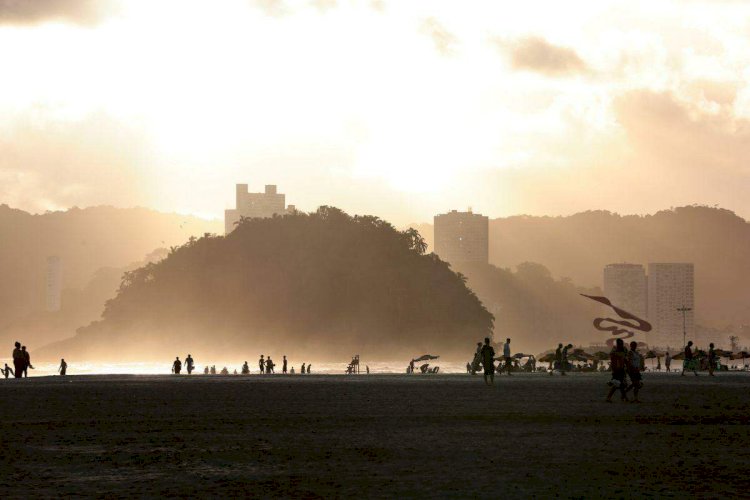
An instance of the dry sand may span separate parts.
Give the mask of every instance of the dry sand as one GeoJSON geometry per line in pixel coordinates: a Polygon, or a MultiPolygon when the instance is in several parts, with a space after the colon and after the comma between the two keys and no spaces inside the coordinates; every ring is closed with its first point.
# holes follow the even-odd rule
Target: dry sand
{"type": "Polygon", "coordinates": [[[531,374],[500,378],[492,389],[484,386],[479,376],[289,376],[210,377],[96,376],[0,381],[0,436],[2,463],[0,493],[7,498],[70,494],[90,496],[206,496],[380,497],[411,496],[609,497],[660,496],[738,497],[750,495],[750,425],[750,373],[718,375],[716,379],[646,374],[643,404],[604,403],[607,374],[572,374],[566,377],[531,374]]]}

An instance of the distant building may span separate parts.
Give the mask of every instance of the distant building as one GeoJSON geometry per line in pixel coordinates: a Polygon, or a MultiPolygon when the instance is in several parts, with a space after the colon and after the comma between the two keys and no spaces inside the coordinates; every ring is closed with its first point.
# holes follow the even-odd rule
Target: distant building
{"type": "Polygon", "coordinates": [[[444,260],[452,264],[471,263],[488,263],[489,244],[488,229],[488,217],[472,213],[472,211],[460,212],[453,210],[446,214],[436,215],[434,219],[434,229],[435,253],[444,260]]]}
{"type": "Polygon", "coordinates": [[[648,268],[648,319],[652,326],[652,331],[647,334],[647,343],[652,347],[676,349],[683,349],[683,313],[676,309],[686,307],[692,310],[685,313],[685,328],[687,340],[694,340],[695,333],[694,316],[694,267],[692,263],[649,263],[648,268]]]}
{"type": "Polygon", "coordinates": [[[294,212],[296,207],[292,204],[287,208],[285,204],[285,195],[277,192],[277,185],[266,185],[264,193],[249,193],[247,184],[236,184],[236,208],[225,210],[225,234],[229,234],[235,227],[241,217],[254,218],[267,218],[294,212]]]}
{"type": "Polygon", "coordinates": [[[604,295],[610,299],[613,304],[643,319],[647,319],[647,293],[648,289],[646,272],[643,266],[639,264],[618,263],[605,266],[604,271],[604,295]]]}
{"type": "Polygon", "coordinates": [[[51,256],[47,258],[46,271],[46,310],[49,312],[58,312],[61,308],[62,276],[62,265],[60,257],[56,256],[51,256]]]}

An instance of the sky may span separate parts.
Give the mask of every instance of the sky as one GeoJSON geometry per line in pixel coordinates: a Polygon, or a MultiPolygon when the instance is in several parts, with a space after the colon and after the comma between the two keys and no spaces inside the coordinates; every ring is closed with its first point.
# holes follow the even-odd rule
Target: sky
{"type": "Polygon", "coordinates": [[[0,0],[0,157],[0,202],[33,212],[106,204],[122,207],[141,206],[220,219],[234,201],[234,184],[247,183],[254,192],[271,183],[302,211],[333,204],[351,213],[378,215],[398,225],[431,221],[433,214],[469,207],[493,218],[518,214],[565,215],[592,209],[641,214],[693,203],[722,206],[749,218],[750,96],[750,3],[730,0],[637,1],[369,0],[0,0]]]}

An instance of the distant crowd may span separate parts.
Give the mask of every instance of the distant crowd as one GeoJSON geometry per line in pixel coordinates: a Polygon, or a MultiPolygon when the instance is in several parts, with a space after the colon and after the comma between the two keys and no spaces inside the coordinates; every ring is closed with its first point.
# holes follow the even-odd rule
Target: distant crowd
{"type": "MultiPolygon", "coordinates": [[[[270,356],[260,355],[258,362],[259,374],[275,374],[276,363],[272,360],[270,356]]],[[[217,373],[216,365],[205,365],[203,372],[204,375],[230,375],[229,369],[225,366],[217,373]]],[[[195,369],[195,363],[190,353],[185,359],[184,365],[188,375],[192,374],[195,369]]],[[[295,367],[289,367],[287,357],[283,355],[281,374],[295,374],[295,367]]],[[[177,356],[172,365],[172,373],[178,375],[182,373],[183,363],[177,356]]],[[[236,368],[231,374],[236,375],[248,375],[251,373],[249,365],[246,360],[240,370],[239,374],[236,368]]],[[[311,374],[311,364],[302,363],[299,374],[311,374]]]]}

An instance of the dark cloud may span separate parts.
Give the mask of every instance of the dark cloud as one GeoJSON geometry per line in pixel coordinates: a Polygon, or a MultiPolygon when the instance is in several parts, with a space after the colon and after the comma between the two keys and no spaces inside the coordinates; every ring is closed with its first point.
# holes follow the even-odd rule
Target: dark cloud
{"type": "Polygon", "coordinates": [[[440,54],[448,56],[454,54],[459,40],[441,24],[437,19],[430,17],[423,22],[420,28],[420,32],[430,37],[431,38],[435,48],[440,54]]]}
{"type": "Polygon", "coordinates": [[[52,21],[59,21],[84,25],[94,25],[110,15],[114,14],[115,8],[112,1],[106,0],[0,0],[0,24],[37,24],[52,21]]]}
{"type": "Polygon", "coordinates": [[[586,64],[573,49],[555,45],[540,37],[528,37],[510,42],[501,40],[496,41],[499,48],[508,55],[512,68],[536,72],[550,76],[562,76],[587,72],[586,64]]]}

